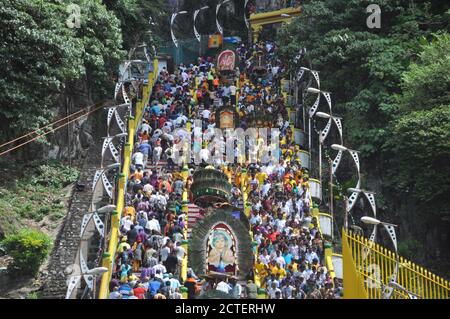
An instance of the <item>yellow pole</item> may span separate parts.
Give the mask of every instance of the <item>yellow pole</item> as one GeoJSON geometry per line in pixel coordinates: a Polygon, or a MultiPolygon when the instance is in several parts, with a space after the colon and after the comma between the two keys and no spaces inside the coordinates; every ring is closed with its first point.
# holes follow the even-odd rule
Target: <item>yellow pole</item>
{"type": "Polygon", "coordinates": [[[154,81],[157,76],[158,60],[154,59],[154,68],[155,72],[148,75],[149,76],[149,85],[145,86],[143,94],[146,97],[142,101],[136,104],[136,114],[139,115],[139,118],[130,117],[128,123],[128,142],[125,144],[122,171],[121,175],[119,176],[118,191],[116,206],[116,211],[112,213],[111,220],[111,236],[108,245],[108,250],[104,253],[103,258],[102,265],[109,270],[102,275],[99,291],[99,299],[104,299],[108,298],[109,292],[109,284],[112,274],[119,234],[119,226],[121,217],[125,204],[125,181],[128,179],[132,153],[134,144],[135,131],[138,123],[143,113],[143,109],[147,98],[150,97],[154,81]],[[154,79],[150,82],[150,78],[154,79]]]}

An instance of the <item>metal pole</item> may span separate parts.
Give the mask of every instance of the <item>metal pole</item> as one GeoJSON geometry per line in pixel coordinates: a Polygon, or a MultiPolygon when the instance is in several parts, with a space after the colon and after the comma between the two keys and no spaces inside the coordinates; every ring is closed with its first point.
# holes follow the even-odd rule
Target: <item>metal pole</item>
{"type": "Polygon", "coordinates": [[[95,274],[93,277],[93,299],[96,299],[96,283],[97,277],[95,274]]]}
{"type": "Polygon", "coordinates": [[[319,180],[322,185],[322,143],[320,139],[320,137],[322,132],[323,131],[319,130],[319,180]]]}
{"type": "MultiPolygon", "coordinates": [[[[311,138],[311,117],[309,117],[308,122],[308,138],[309,140],[308,149],[311,155],[312,155],[311,144],[312,143],[311,138]]],[[[311,164],[310,165],[311,167],[311,164]]]]}
{"type": "Polygon", "coordinates": [[[333,198],[334,200],[333,193],[333,180],[332,165],[332,161],[333,160],[329,159],[330,178],[330,202],[329,206],[330,208],[330,213],[332,220],[331,227],[332,233],[331,231],[332,237],[333,239],[334,237],[334,214],[333,209],[334,211],[333,202],[333,198]]]}
{"type": "Polygon", "coordinates": [[[348,197],[346,196],[344,196],[344,212],[345,210],[344,215],[344,229],[347,230],[348,228],[348,209],[347,205],[348,197]]]}

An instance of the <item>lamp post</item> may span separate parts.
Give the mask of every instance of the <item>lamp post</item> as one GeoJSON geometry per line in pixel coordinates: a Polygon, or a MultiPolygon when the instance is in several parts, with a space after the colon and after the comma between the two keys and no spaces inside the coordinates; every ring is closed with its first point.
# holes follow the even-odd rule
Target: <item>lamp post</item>
{"type": "Polygon", "coordinates": [[[173,13],[171,17],[171,21],[170,25],[171,33],[172,40],[175,46],[178,48],[178,41],[175,36],[174,33],[173,28],[174,22],[177,16],[182,14],[186,14],[189,12],[185,11],[179,11],[181,12],[173,13]]]}
{"type": "MultiPolygon", "coordinates": [[[[124,100],[129,100],[125,103],[114,106],[108,107],[103,108],[108,111],[107,118],[107,136],[109,137],[110,126],[111,122],[113,116],[115,116],[116,121],[122,133],[125,133],[127,130],[125,123],[120,117],[119,112],[118,114],[117,109],[124,107],[127,107],[127,114],[131,116],[132,105],[128,98],[124,96],[124,100]]],[[[116,87],[116,91],[115,96],[118,92],[122,85],[122,89],[123,95],[125,91],[124,88],[122,84],[117,84],[116,87]]]]}
{"type": "Polygon", "coordinates": [[[107,171],[115,169],[120,168],[121,164],[122,163],[113,163],[102,169],[96,171],[93,181],[92,187],[93,195],[93,199],[91,205],[91,211],[95,211],[95,207],[94,205],[98,202],[95,200],[96,192],[96,188],[98,184],[100,177],[102,178],[102,184],[104,188],[107,192],[109,197],[113,200],[112,186],[105,175],[104,175],[107,171]]]}
{"type": "Polygon", "coordinates": [[[331,148],[340,152],[338,154],[336,157],[333,162],[333,173],[336,171],[340,163],[342,156],[344,152],[349,152],[351,155],[355,163],[357,169],[358,177],[358,182],[356,186],[357,189],[359,189],[360,185],[361,178],[360,173],[360,168],[358,151],[353,150],[346,147],[341,144],[333,144],[332,143],[331,148]]]}
{"type": "Polygon", "coordinates": [[[105,214],[104,231],[105,229],[104,238],[104,246],[102,247],[106,248],[107,246],[107,226],[109,221],[110,215],[116,208],[118,206],[114,205],[107,205],[98,209],[96,212],[99,213],[105,214]]]}
{"type": "Polygon", "coordinates": [[[209,9],[209,6],[205,6],[199,9],[194,11],[193,22],[194,33],[198,41],[201,42],[201,36],[198,32],[196,28],[196,19],[199,13],[203,10],[209,9]]]}
{"type": "Polygon", "coordinates": [[[96,283],[97,277],[101,276],[102,275],[108,271],[108,268],[104,267],[98,267],[90,270],[85,274],[88,275],[92,275],[93,277],[93,299],[95,299],[96,295],[96,283]]]}
{"type": "Polygon", "coordinates": [[[121,162],[120,152],[117,151],[117,150],[112,143],[112,141],[116,138],[128,137],[128,133],[120,133],[113,136],[107,137],[103,137],[104,140],[102,148],[102,152],[101,163],[100,167],[103,168],[103,166],[104,156],[107,148],[109,147],[110,151],[117,163],[121,162]]]}
{"type": "MultiPolygon", "coordinates": [[[[312,145],[311,134],[311,121],[313,116],[315,115],[320,102],[320,96],[323,94],[329,94],[328,92],[322,91],[320,89],[320,82],[318,77],[318,73],[314,71],[310,71],[315,77],[319,88],[308,87],[306,91],[308,93],[317,94],[317,96],[316,100],[313,105],[313,106],[310,107],[309,112],[308,126],[309,150],[311,152],[312,145]]],[[[329,105],[330,109],[330,114],[331,112],[331,102],[329,105]]]]}
{"type": "Polygon", "coordinates": [[[244,19],[247,29],[251,28],[250,27],[247,17],[247,9],[248,1],[250,0],[245,0],[244,3],[244,19]]]}
{"type": "Polygon", "coordinates": [[[370,225],[375,225],[373,226],[381,225],[385,228],[388,233],[391,240],[394,246],[395,253],[396,257],[396,264],[393,275],[392,274],[387,286],[384,286],[383,295],[385,299],[389,299],[392,295],[394,288],[398,288],[400,286],[396,282],[399,270],[400,263],[400,259],[397,248],[397,239],[395,229],[396,225],[389,223],[383,222],[375,218],[367,216],[361,217],[361,222],[370,225]]]}
{"type": "MultiPolygon", "coordinates": [[[[329,119],[328,123],[325,128],[324,130],[320,130],[319,133],[319,177],[321,182],[322,180],[322,146],[324,141],[328,135],[328,134],[330,130],[332,121],[334,121],[338,120],[340,124],[341,117],[336,117],[326,113],[322,112],[317,112],[316,111],[315,116],[321,118],[329,119]]],[[[341,141],[343,140],[342,135],[342,131],[340,125],[338,125],[341,141]]]]}
{"type": "Polygon", "coordinates": [[[218,18],[218,14],[221,7],[223,5],[230,2],[232,0],[224,0],[226,1],[219,2],[216,7],[216,25],[218,30],[221,34],[223,36],[224,31],[222,27],[219,22],[218,18]]]}

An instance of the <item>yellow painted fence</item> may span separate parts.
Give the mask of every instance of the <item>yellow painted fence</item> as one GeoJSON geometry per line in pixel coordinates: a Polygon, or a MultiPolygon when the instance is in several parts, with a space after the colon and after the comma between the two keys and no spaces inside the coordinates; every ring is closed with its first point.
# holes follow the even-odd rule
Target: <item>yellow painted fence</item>
{"type": "Polygon", "coordinates": [[[119,229],[122,212],[125,206],[125,200],[126,186],[130,171],[131,158],[134,145],[135,134],[136,132],[144,112],[145,107],[149,101],[153,86],[158,74],[158,61],[156,58],[153,62],[153,72],[149,72],[148,77],[148,83],[143,88],[142,98],[136,103],[135,116],[128,119],[128,139],[124,149],[122,168],[117,187],[118,196],[117,194],[116,210],[111,214],[111,233],[107,249],[107,251],[105,246],[105,252],[103,256],[102,266],[108,268],[108,271],[102,274],[99,292],[99,299],[107,299],[109,295],[109,283],[112,276],[115,259],[119,236],[119,229]]]}
{"type": "Polygon", "coordinates": [[[352,233],[344,229],[342,238],[344,283],[344,299],[384,299],[385,295],[383,293],[387,287],[392,287],[393,291],[390,297],[392,299],[448,299],[450,294],[450,283],[442,278],[415,264],[399,256],[395,253],[375,243],[364,237],[352,233]],[[394,276],[396,284],[389,285],[394,276]]]}

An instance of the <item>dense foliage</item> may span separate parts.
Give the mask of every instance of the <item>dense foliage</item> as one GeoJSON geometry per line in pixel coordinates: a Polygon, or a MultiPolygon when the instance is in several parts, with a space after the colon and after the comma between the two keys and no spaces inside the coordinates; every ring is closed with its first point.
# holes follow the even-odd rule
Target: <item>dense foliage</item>
{"type": "Polygon", "coordinates": [[[0,48],[0,60],[1,72],[0,85],[2,89],[0,93],[0,122],[3,129],[1,139],[6,139],[32,130],[51,120],[54,116],[51,112],[66,87],[70,87],[71,83],[77,80],[84,80],[89,88],[95,85],[94,98],[111,92],[110,73],[117,68],[117,63],[123,55],[121,48],[121,33],[119,21],[100,1],[82,0],[77,1],[55,0],[50,1],[32,0],[4,0],[0,9],[0,32],[2,36],[0,48]],[[78,4],[80,8],[80,28],[70,28],[65,22],[71,17],[66,7],[71,3],[78,4]]]}
{"type": "Polygon", "coordinates": [[[72,167],[66,166],[57,162],[51,162],[43,163],[39,161],[30,163],[26,166],[4,162],[0,162],[0,175],[8,177],[0,182],[0,224],[7,234],[27,226],[26,219],[36,223],[42,221],[47,216],[50,220],[50,225],[51,230],[56,226],[55,222],[65,216],[66,207],[65,202],[70,194],[69,190],[62,189],[78,179],[79,171],[72,167]]]}
{"type": "Polygon", "coordinates": [[[396,170],[388,170],[392,188],[400,192],[407,192],[416,199],[418,211],[428,214],[432,217],[438,217],[438,221],[450,222],[450,215],[448,194],[450,193],[450,166],[448,165],[450,157],[450,35],[445,33],[435,37],[430,44],[424,45],[418,61],[410,65],[407,71],[402,74],[402,93],[396,96],[399,107],[399,113],[390,124],[391,138],[386,141],[384,150],[387,155],[385,160],[396,170]]]}
{"type": "Polygon", "coordinates": [[[321,71],[321,88],[332,92],[334,112],[344,117],[344,141],[347,146],[360,150],[363,161],[362,170],[380,186],[378,197],[382,200],[385,217],[409,230],[400,234],[402,239],[412,238],[420,241],[423,245],[416,245],[423,259],[438,256],[439,242],[431,250],[425,238],[437,227],[446,227],[448,233],[450,217],[450,200],[448,196],[450,189],[449,149],[450,103],[449,99],[450,77],[449,35],[445,31],[449,29],[450,15],[446,3],[437,1],[387,0],[377,2],[381,9],[381,29],[369,29],[366,24],[366,7],[374,1],[363,0],[341,1],[332,0],[306,1],[302,4],[302,16],[279,30],[278,37],[284,58],[289,62],[293,60],[300,48],[307,48],[307,56],[315,70],[321,71]]]}
{"type": "Polygon", "coordinates": [[[35,230],[21,230],[20,232],[8,236],[2,241],[2,245],[5,247],[8,254],[13,257],[13,262],[10,266],[10,270],[19,272],[28,275],[36,275],[38,272],[40,267],[51,250],[52,246],[51,238],[42,232],[35,230]]]}
{"type": "Polygon", "coordinates": [[[120,21],[123,39],[123,47],[129,54],[133,52],[133,49],[145,42],[151,48],[152,45],[159,46],[163,41],[163,39],[170,37],[169,28],[166,27],[169,23],[168,9],[166,5],[167,1],[163,0],[104,0],[103,2],[109,10],[111,10],[120,21]]]}

